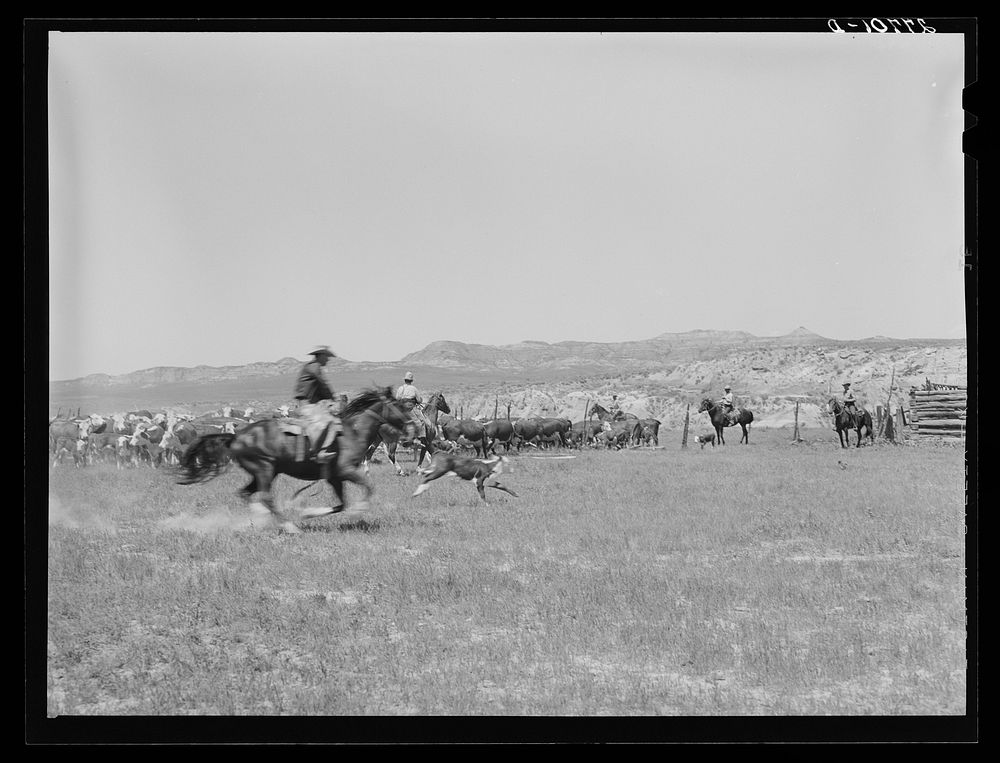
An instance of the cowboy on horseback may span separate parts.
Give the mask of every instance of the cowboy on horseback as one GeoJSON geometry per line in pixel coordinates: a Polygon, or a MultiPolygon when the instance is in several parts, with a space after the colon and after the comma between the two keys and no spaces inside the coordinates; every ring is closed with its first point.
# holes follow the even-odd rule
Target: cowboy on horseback
{"type": "Polygon", "coordinates": [[[319,464],[327,463],[337,455],[337,451],[333,448],[337,434],[341,431],[340,420],[334,413],[334,394],[326,380],[323,369],[331,357],[336,357],[335,353],[327,346],[322,346],[308,353],[314,357],[302,367],[294,391],[294,396],[298,403],[297,415],[306,421],[306,434],[313,447],[311,457],[319,464]]]}
{"type": "Polygon", "coordinates": [[[617,395],[614,395],[608,411],[611,414],[612,420],[621,420],[625,418],[625,414],[621,409],[621,405],[617,395]]]}
{"type": "Polygon", "coordinates": [[[403,383],[396,391],[395,396],[404,411],[409,413],[415,425],[418,435],[423,432],[430,431],[430,425],[423,412],[423,397],[413,383],[414,377],[412,372],[406,372],[403,383]]]}
{"type": "Polygon", "coordinates": [[[731,391],[731,386],[728,385],[724,387],[725,393],[719,401],[719,403],[723,410],[728,421],[735,423],[736,421],[736,417],[734,397],[731,391]]]}
{"type": "Polygon", "coordinates": [[[857,405],[857,401],[853,391],[850,389],[852,383],[848,382],[843,383],[844,391],[842,399],[843,404],[849,415],[852,421],[856,421],[858,414],[857,405]]]}

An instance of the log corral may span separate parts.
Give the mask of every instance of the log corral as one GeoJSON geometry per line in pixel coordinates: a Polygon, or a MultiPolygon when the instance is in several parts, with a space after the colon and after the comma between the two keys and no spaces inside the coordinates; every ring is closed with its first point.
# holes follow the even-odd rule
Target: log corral
{"type": "Polygon", "coordinates": [[[910,388],[909,435],[919,439],[930,439],[950,441],[964,441],[966,429],[967,407],[967,390],[965,386],[937,384],[928,381],[922,388],[910,388]]]}

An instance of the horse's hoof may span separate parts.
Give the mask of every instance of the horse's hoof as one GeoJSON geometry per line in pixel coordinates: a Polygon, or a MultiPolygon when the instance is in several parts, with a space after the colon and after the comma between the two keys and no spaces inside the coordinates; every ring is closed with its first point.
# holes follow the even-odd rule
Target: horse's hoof
{"type": "Polygon", "coordinates": [[[325,507],[309,507],[300,510],[299,515],[301,519],[309,519],[321,517],[331,513],[335,513],[343,508],[332,509],[325,507]]]}

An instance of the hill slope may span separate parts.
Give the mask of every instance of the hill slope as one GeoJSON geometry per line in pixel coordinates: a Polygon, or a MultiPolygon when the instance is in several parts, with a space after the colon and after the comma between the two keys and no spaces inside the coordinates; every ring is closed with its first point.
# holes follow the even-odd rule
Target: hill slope
{"type": "MultiPolygon", "coordinates": [[[[333,358],[326,370],[336,390],[352,392],[368,386],[397,386],[406,370],[413,371],[422,391],[443,390],[455,410],[470,418],[505,414],[509,403],[511,416],[552,415],[580,419],[589,400],[609,401],[611,394],[619,394],[627,411],[660,419],[668,428],[681,426],[689,403],[695,410],[702,397],[717,397],[726,383],[731,384],[740,404],[755,410],[755,426],[782,426],[788,423],[796,401],[800,402],[800,423],[817,427],[828,423],[824,410],[828,398],[841,392],[841,383],[849,379],[865,405],[885,404],[894,371],[896,393],[926,380],[964,384],[967,376],[967,350],[965,341],[876,337],[859,340],[831,340],[801,327],[782,337],[759,337],[743,332],[698,331],[659,335],[648,340],[616,343],[526,341],[500,347],[448,341],[437,341],[395,363],[372,363],[333,358]]],[[[225,367],[156,367],[118,376],[97,374],[80,379],[50,383],[50,415],[67,408],[103,413],[138,408],[168,408],[198,412],[228,404],[266,408],[288,402],[302,359],[284,358],[277,361],[225,367]]]]}

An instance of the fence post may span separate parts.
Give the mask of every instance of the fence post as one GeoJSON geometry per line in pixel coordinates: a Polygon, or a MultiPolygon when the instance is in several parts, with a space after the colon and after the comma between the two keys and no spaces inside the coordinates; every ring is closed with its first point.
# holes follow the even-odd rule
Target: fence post
{"type": "MultiPolygon", "coordinates": [[[[895,370],[895,366],[893,364],[888,394],[887,399],[885,406],[886,410],[890,412],[891,416],[891,405],[890,405],[892,396],[895,370]]],[[[882,430],[880,426],[877,436],[882,436],[882,430]]]]}
{"type": "Polygon", "coordinates": [[[495,421],[497,419],[498,411],[498,397],[495,397],[495,407],[493,420],[495,421]]]}
{"type": "Polygon", "coordinates": [[[793,435],[793,443],[797,443],[801,441],[799,433],[799,401],[796,401],[795,408],[794,432],[793,435]]]}
{"type": "Polygon", "coordinates": [[[687,447],[689,425],[690,411],[690,402],[687,406],[684,426],[682,442],[682,449],[686,449],[687,447]]]}
{"type": "Polygon", "coordinates": [[[900,441],[905,440],[905,429],[906,423],[905,416],[902,405],[900,405],[897,412],[898,418],[898,430],[899,434],[898,437],[900,441]]]}
{"type": "Polygon", "coordinates": [[[884,419],[884,437],[890,442],[895,442],[895,434],[892,415],[890,414],[884,419]]]}

